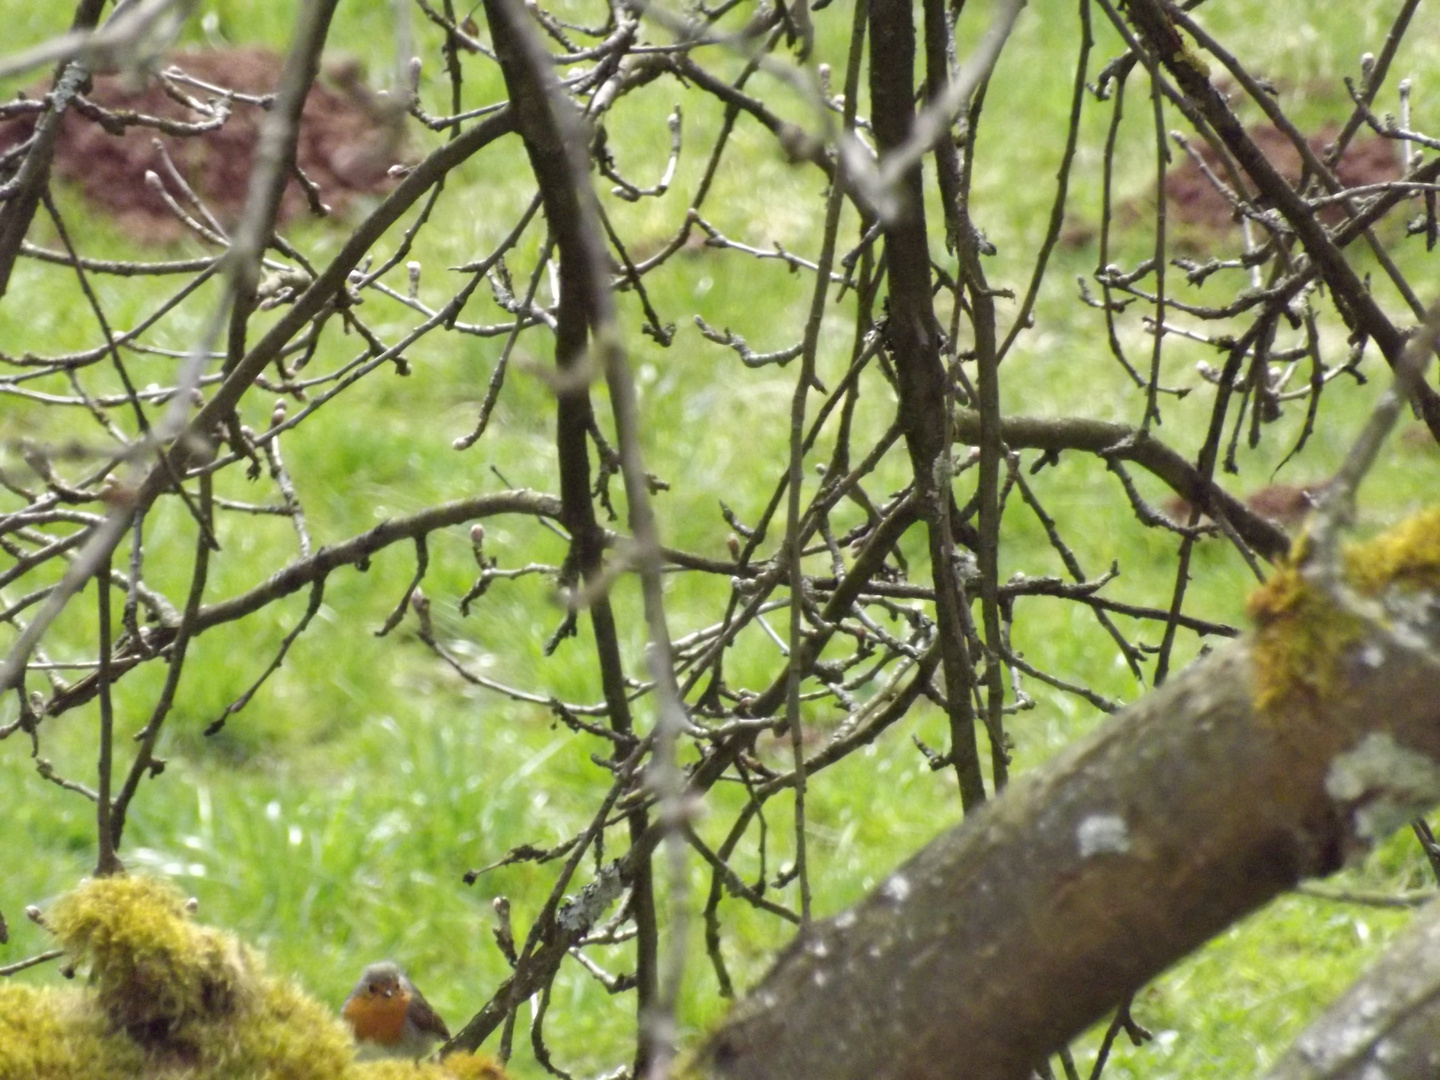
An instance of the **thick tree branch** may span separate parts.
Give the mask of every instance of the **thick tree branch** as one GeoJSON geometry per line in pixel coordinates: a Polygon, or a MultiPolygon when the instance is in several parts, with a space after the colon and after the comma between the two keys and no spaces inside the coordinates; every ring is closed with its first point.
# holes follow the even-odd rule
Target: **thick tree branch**
{"type": "MultiPolygon", "coordinates": [[[[1433,693],[1437,664],[1423,652],[1393,649],[1387,632],[1369,629],[1340,649],[1333,683],[1318,699],[1303,691],[1262,712],[1255,707],[1256,645],[1251,637],[1190,668],[913,857],[864,902],[816,927],[790,950],[705,1047],[700,1061],[709,1075],[731,1079],[823,1075],[837,1079],[1017,1077],[1210,936],[1304,878],[1333,872],[1351,854],[1440,797],[1440,706],[1433,693]]],[[[1405,624],[1434,648],[1440,629],[1429,613],[1405,624]]],[[[1416,610],[1435,611],[1435,594],[1419,593],[1416,610]]]]}
{"type": "MultiPolygon", "coordinates": [[[[1001,438],[1011,450],[1032,448],[1048,451],[1079,450],[1118,460],[1135,462],[1166,483],[1172,490],[1206,513],[1225,516],[1243,540],[1265,558],[1274,561],[1289,550],[1290,539],[1282,528],[1251,510],[1244,503],[1212,483],[1206,483],[1193,464],[1152,435],[1124,424],[1074,417],[1038,418],[1011,415],[1002,419],[1001,438]]],[[[978,414],[971,410],[955,410],[955,439],[976,446],[982,438],[978,414]]]]}

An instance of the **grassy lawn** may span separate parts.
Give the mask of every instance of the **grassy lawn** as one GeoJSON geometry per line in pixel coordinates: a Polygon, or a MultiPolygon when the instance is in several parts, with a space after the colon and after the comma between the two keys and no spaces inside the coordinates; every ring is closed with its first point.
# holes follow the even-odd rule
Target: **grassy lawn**
{"type": "MultiPolygon", "coordinates": [[[[405,592],[415,565],[412,548],[398,547],[329,579],[319,617],[245,709],[211,737],[202,730],[254,682],[305,609],[304,594],[198,639],[158,752],[169,764],[137,797],[121,854],[129,866],[169,876],[200,900],[202,918],[236,929],[265,950],[269,964],[338,1006],[365,963],[387,956],[403,963],[453,1029],[476,1009],[510,971],[490,937],[493,898],[509,897],[522,936],[551,888],[554,867],[519,863],[461,882],[517,845],[553,846],[583,828],[612,776],[589,758],[607,748],[557,726],[548,710],[471,686],[437,662],[406,622],[385,638],[374,634],[405,592]]],[[[773,493],[765,462],[784,459],[793,372],[745,369],[694,330],[693,315],[745,336],[758,352],[799,340],[812,279],[734,251],[698,249],[647,282],[654,307],[681,327],[669,350],[634,332],[643,317],[634,294],[620,297],[645,423],[646,466],[673,486],[655,500],[664,542],[723,559],[722,500],[752,523],[773,493]]],[[[451,445],[472,428],[501,339],[431,335],[412,353],[409,378],[377,371],[282,444],[318,547],[437,502],[514,486],[556,491],[553,402],[541,380],[514,368],[487,437],[463,453],[451,445]]],[[[1135,1001],[1135,1018],[1157,1036],[1142,1048],[1118,1045],[1107,1076],[1235,1077],[1263,1068],[1405,922],[1407,914],[1294,896],[1273,904],[1164,975],[1135,1001]]],[[[1073,75],[1074,12],[1032,8],[1023,15],[989,92],[977,150],[974,215],[1000,251],[985,267],[992,284],[1022,293],[1049,214],[1073,75]]],[[[961,818],[952,771],[932,772],[910,739],[945,748],[945,717],[921,704],[887,736],[818,779],[807,802],[816,915],[830,915],[863,895],[901,858],[961,818]]],[[[440,636],[480,674],[575,703],[600,700],[589,627],[548,658],[541,648],[562,617],[543,576],[496,583],[466,619],[457,608],[476,571],[466,529],[434,537],[425,585],[440,636]]],[[[1139,422],[1145,402],[1108,355],[1101,315],[1077,302],[1076,277],[1093,275],[1098,249],[1085,241],[1056,250],[1034,322],[1002,369],[1005,412],[1139,422]]],[[[1383,39],[1390,6],[1210,2],[1203,10],[1209,27],[1273,79],[1307,122],[1343,115],[1340,78],[1383,39]]],[[[0,903],[11,928],[0,966],[47,948],[48,937],[20,914],[61,894],[94,866],[92,804],[40,778],[21,735],[0,744],[0,788],[7,792],[0,903]]],[[[1052,517],[1086,523],[1067,535],[1089,575],[1120,567],[1108,596],[1163,604],[1176,575],[1176,538],[1136,526],[1117,482],[1100,462],[1070,454],[1032,479],[1052,517]]],[[[813,258],[823,206],[819,173],[786,164],[769,134],[741,123],[704,213],[726,236],[762,248],[775,244],[813,258]]],[[[525,159],[512,139],[458,171],[411,257],[422,265],[422,298],[440,305],[459,278],[445,270],[485,254],[529,202],[525,159]]],[[[1126,702],[1142,693],[1095,620],[1077,606],[1022,600],[1014,644],[1031,662],[1126,702]]],[[[582,1076],[628,1061],[633,999],[610,997],[576,964],[558,978],[547,1023],[558,1062],[582,1076]]],[[[61,269],[23,261],[0,309],[0,350],[62,352],[97,343],[90,311],[61,269]]],[[[607,199],[618,230],[658,243],[674,231],[699,181],[721,114],[690,96],[677,178],[668,196],[634,205],[607,199]]],[[[205,597],[219,600],[254,586],[298,553],[286,518],[229,516],[205,597]]],[[[1440,497],[1435,447],[1392,439],[1362,495],[1361,529],[1369,533],[1440,497]]],[[[1336,467],[1385,380],[1372,348],[1365,385],[1328,392],[1312,444],[1277,479],[1312,482],[1336,467]]],[[[1105,720],[1095,708],[1030,681],[1036,708],[1010,718],[1019,773],[1105,720]]],[[[1198,553],[1186,610],[1240,626],[1251,573],[1223,540],[1208,540],[1198,553]]],[[[649,85],[633,128],[610,132],[628,176],[657,176],[664,166],[674,85],[649,85]]],[[[741,989],[759,977],[792,929],[733,901],[723,907],[730,974],[741,989]]],[[[189,520],[168,506],[146,525],[147,579],[181,603],[194,543],[189,520]]],[[[284,46],[290,18],[236,0],[208,3],[189,38],[284,46]]],[[[364,58],[377,79],[393,65],[390,4],[342,3],[332,49],[364,58]]],[[[1405,833],[1342,876],[1341,884],[1374,891],[1431,885],[1415,840],[1405,833]]],[[[1017,497],[1006,510],[1001,574],[1065,574],[1039,524],[1017,497]]],[[[94,705],[44,726],[39,751],[62,775],[93,783],[94,705]]],[[[528,519],[487,525],[486,549],[508,567],[562,561],[564,542],[528,519]]],[[[1127,111],[1119,197],[1153,199],[1154,151],[1142,139],[1150,116],[1138,75],[1127,111]]],[[[1242,494],[1267,485],[1299,433],[1304,406],[1293,406],[1223,484],[1242,494]]],[[[1080,225],[1098,219],[1100,154],[1108,114],[1088,101],[1069,218],[1080,225]]],[[[0,396],[0,433],[57,441],[95,431],[82,418],[0,396]]],[[[682,1017],[691,1036],[723,1013],[696,921],[682,1017]]],[[[715,623],[720,586],[681,577],[666,592],[674,638],[715,623]]],[[[1191,457],[1202,440],[1211,398],[1201,392],[1167,404],[1160,436],[1191,457]]],[[[85,656],[96,622],[93,587],[76,599],[46,644],[56,659],[85,656]]],[[[11,49],[64,28],[61,7],[0,0],[11,49]]],[[[154,302],[155,279],[103,279],[97,285],[114,324],[131,326],[154,302]]],[[[143,725],[164,676],[156,664],[127,677],[116,690],[120,732],[143,725]]],[[[61,211],[84,224],[83,251],[97,257],[133,256],[131,242],[66,191],[61,211]]],[[[732,685],[764,686],[783,662],[763,636],[742,640],[728,663],[732,685]]],[[[817,59],[843,72],[848,5],[817,12],[817,59]]],[[[208,287],[183,304],[155,342],[184,349],[217,295],[208,287]]],[[[345,234],[332,223],[301,222],[287,235],[318,266],[332,258],[345,234]]],[[[848,365],[846,306],[824,330],[819,376],[833,387],[848,365]]],[[[448,94],[431,29],[416,18],[427,107],[440,113],[448,94]]],[[[626,582],[615,597],[631,671],[643,671],[638,591],[626,582]]],[[[414,312],[377,296],[362,309],[368,325],[389,342],[414,325],[414,312]]],[[[1440,281],[1418,242],[1387,237],[1425,300],[1440,281]]],[[[787,798],[770,803],[769,877],[791,856],[787,798]]],[[[718,844],[744,795],[719,786],[699,831],[718,844]]],[[[1169,351],[1164,381],[1200,383],[1193,366],[1217,355],[1198,344],[1169,351]]],[[[1392,78],[1440,73],[1414,40],[1403,49],[1392,78]]],[[[1112,260],[1132,265],[1149,251],[1143,223],[1122,234],[1112,260]]],[[[891,406],[881,398],[858,417],[857,446],[888,426],[891,406]]],[[[216,494],[260,503],[275,493],[228,472],[216,494]]],[[[900,488],[909,464],[898,449],[880,467],[871,491],[900,488]]],[[[332,332],[314,365],[333,368],[362,348],[332,332]]],[[[775,78],[754,85],[797,122],[808,114],[775,78]]],[[[494,67],[471,58],[474,100],[499,94],[494,67]]],[[[520,283],[540,246],[533,226],[510,265],[520,283]]],[[[136,382],[165,381],[173,360],[136,359],[136,382]]],[[[463,319],[501,321],[484,286],[463,319]]],[[[520,1031],[513,1073],[542,1077],[520,1031]]],[[[1093,71],[1119,51],[1118,38],[1098,29],[1093,71]]],[[[1137,315],[1124,319],[1130,354],[1149,356],[1137,315]]],[[[272,401],[255,398],[241,419],[263,429],[272,401]]],[[[1218,278],[1185,298],[1217,303],[1229,285],[1218,278]]],[[[621,947],[599,960],[615,973],[634,961],[621,947]]],[[[817,707],[805,719],[821,733],[839,719],[817,707]]],[[[692,896],[704,897],[710,878],[692,861],[692,896]]],[[[914,568],[925,563],[916,529],[904,542],[914,568]]],[[[748,880],[760,870],[752,846],[736,862],[748,880]]],[[[1202,642],[1185,633],[1176,658],[1188,662],[1202,642]]],[[[1394,316],[1401,310],[1376,273],[1376,291],[1394,316]]],[[[381,258],[397,244],[404,222],[378,245],[381,258]]],[[[53,983],[52,965],[16,977],[53,983]]],[[[1083,1064],[1099,1040],[1093,1032],[1076,1051],[1083,1064]]],[[[185,240],[165,258],[205,251],[185,240]]],[[[431,149],[438,137],[416,131],[416,149],[431,149]]],[[[1160,631],[1122,627],[1155,645],[1160,631]]],[[[0,700],[0,726],[17,715],[0,700]]],[[[40,223],[31,239],[55,243],[40,223]]],[[[388,281],[404,292],[403,266],[388,281]]]]}

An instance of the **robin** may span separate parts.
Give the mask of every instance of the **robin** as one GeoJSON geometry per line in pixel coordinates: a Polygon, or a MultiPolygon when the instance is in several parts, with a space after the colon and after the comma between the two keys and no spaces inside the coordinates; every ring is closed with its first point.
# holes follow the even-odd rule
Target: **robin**
{"type": "Polygon", "coordinates": [[[416,1059],[427,1053],[437,1041],[448,1040],[451,1035],[445,1023],[398,966],[390,961],[369,965],[342,1007],[342,1015],[351,1027],[358,1045],[357,1058],[363,1060],[387,1057],[416,1059]]]}

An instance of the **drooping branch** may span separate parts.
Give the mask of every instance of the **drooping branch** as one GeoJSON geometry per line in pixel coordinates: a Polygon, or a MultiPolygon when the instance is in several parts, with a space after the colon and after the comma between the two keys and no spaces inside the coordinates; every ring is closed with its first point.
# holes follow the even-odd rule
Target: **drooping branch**
{"type": "MultiPolygon", "coordinates": [[[[331,573],[344,567],[365,567],[373,555],[396,543],[417,540],[437,530],[500,514],[514,513],[559,520],[561,503],[552,496],[530,491],[514,491],[484,495],[434,506],[406,518],[390,519],[347,541],[323,547],[312,556],[292,562],[255,587],[229,599],[198,607],[189,626],[193,636],[219,625],[240,620],[290,594],[324,581],[331,573]]],[[[133,668],[138,661],[172,644],[181,621],[178,615],[173,621],[148,629],[144,641],[132,643],[136,653],[112,657],[109,667],[112,682],[133,668]]],[[[98,691],[99,675],[90,675],[57,692],[45,708],[45,715],[56,715],[90,701],[98,691]]]]}

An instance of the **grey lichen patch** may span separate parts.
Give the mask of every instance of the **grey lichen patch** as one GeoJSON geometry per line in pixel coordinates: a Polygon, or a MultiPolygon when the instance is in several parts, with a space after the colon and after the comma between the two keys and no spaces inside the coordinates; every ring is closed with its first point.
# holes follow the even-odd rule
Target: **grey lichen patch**
{"type": "Polygon", "coordinates": [[[1351,1002],[1352,1007],[1342,1016],[1327,1024],[1315,1026],[1303,1034],[1296,1042],[1296,1050],[1319,1072],[1328,1072],[1363,1055],[1381,1033],[1382,1027],[1379,1019],[1385,1015],[1386,1002],[1369,991],[1359,991],[1351,1002]]]}
{"type": "Polygon", "coordinates": [[[1350,809],[1353,829],[1357,837],[1370,843],[1382,839],[1440,801],[1440,763],[1423,754],[1400,745],[1387,733],[1371,733],[1352,749],[1335,757],[1326,776],[1326,791],[1332,800],[1350,809]]]}
{"type": "Polygon", "coordinates": [[[586,885],[578,897],[567,899],[558,912],[556,918],[562,929],[570,933],[583,933],[598,922],[605,912],[624,890],[624,884],[617,863],[612,862],[601,868],[593,881],[586,885]]]}
{"type": "Polygon", "coordinates": [[[1098,854],[1124,854],[1130,850],[1130,838],[1127,824],[1121,816],[1114,814],[1093,814],[1084,818],[1077,827],[1076,836],[1080,857],[1087,859],[1098,854]]]}
{"type": "Polygon", "coordinates": [[[904,903],[910,896],[913,890],[911,883],[903,873],[897,872],[890,877],[881,887],[881,894],[884,898],[897,905],[904,903]]]}

